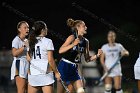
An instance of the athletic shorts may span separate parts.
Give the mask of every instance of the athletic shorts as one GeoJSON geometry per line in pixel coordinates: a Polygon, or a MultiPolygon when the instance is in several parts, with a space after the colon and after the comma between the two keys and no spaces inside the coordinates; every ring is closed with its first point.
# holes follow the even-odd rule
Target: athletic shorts
{"type": "Polygon", "coordinates": [[[59,63],[58,68],[59,71],[61,75],[62,80],[67,83],[67,86],[71,81],[75,81],[81,79],[81,77],[78,73],[78,65],[67,60],[62,59],[59,63]]]}

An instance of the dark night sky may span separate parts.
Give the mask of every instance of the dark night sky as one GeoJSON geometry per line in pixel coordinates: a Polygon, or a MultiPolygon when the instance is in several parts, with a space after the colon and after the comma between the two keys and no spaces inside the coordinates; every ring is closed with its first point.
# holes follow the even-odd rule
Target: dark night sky
{"type": "MultiPolygon", "coordinates": [[[[72,2],[75,2],[86,9],[87,9],[99,17],[104,19],[118,28],[119,28],[125,31],[123,32],[129,33],[138,37],[139,29],[140,29],[139,24],[140,26],[139,19],[140,21],[139,15],[140,17],[139,11],[140,7],[140,3],[139,1],[131,0],[74,0],[70,1],[66,0],[54,0],[46,1],[41,0],[37,1],[33,0],[7,0],[3,2],[6,2],[16,9],[28,16],[28,17],[33,18],[36,20],[41,20],[45,21],[50,29],[63,35],[67,36],[66,32],[67,30],[66,22],[67,18],[71,17],[75,19],[80,19],[84,20],[88,28],[88,34],[86,35],[89,39],[94,36],[98,36],[98,34],[106,34],[108,27],[102,23],[97,20],[93,18],[87,14],[80,11],[74,7],[72,7],[72,2]]],[[[28,20],[16,14],[4,7],[1,7],[2,10],[1,15],[1,20],[0,25],[1,23],[1,29],[0,33],[1,37],[0,39],[2,43],[1,42],[0,48],[4,46],[6,46],[9,50],[11,47],[11,43],[10,43],[15,36],[16,34],[16,26],[19,21],[24,20],[28,21],[31,26],[33,24],[28,20]]],[[[129,41],[128,37],[125,39],[129,41]]],[[[123,34],[122,37],[126,37],[123,34]]]]}
{"type": "MultiPolygon", "coordinates": [[[[102,44],[106,43],[106,35],[109,28],[108,26],[104,24],[93,18],[87,14],[80,11],[74,7],[72,7],[72,2],[75,2],[86,9],[87,9],[99,17],[104,19],[113,25],[122,30],[126,33],[136,36],[137,40],[138,41],[133,41],[124,35],[117,33],[117,41],[123,44],[125,48],[129,50],[131,55],[130,56],[127,61],[134,63],[137,57],[138,57],[138,53],[140,50],[140,12],[140,1],[138,0],[70,0],[40,0],[4,0],[2,1],[6,2],[15,8],[29,17],[34,19],[37,20],[41,20],[45,21],[49,29],[55,31],[53,32],[59,33],[66,37],[70,34],[70,30],[69,32],[66,24],[66,20],[70,17],[74,19],[79,19],[84,20],[88,28],[88,33],[85,37],[89,38],[90,44],[90,48],[94,50],[96,50],[101,47],[102,44]]],[[[5,46],[7,49],[11,49],[11,43],[12,39],[16,36],[16,26],[18,22],[22,20],[26,20],[29,24],[31,27],[32,23],[30,21],[14,13],[1,5],[1,11],[0,16],[1,14],[0,21],[1,19],[0,26],[1,24],[0,36],[0,40],[1,44],[0,45],[0,49],[5,46]]],[[[54,42],[56,49],[58,49],[63,42],[63,41],[57,38],[53,35],[48,35],[54,42]]],[[[130,65],[133,66],[133,64],[130,65]]]]}

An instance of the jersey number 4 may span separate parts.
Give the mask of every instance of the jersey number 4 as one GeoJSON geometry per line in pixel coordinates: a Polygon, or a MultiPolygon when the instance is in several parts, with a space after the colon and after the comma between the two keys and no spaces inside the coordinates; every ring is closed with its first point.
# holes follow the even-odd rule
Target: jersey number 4
{"type": "Polygon", "coordinates": [[[40,46],[37,46],[37,50],[36,48],[34,55],[34,59],[36,59],[36,55],[37,56],[41,59],[40,46]]]}

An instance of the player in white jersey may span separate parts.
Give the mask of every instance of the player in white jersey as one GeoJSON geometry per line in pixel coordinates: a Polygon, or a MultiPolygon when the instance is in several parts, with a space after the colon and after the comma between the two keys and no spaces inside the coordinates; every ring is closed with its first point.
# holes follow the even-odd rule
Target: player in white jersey
{"type": "MultiPolygon", "coordinates": [[[[129,54],[129,53],[120,43],[116,43],[115,41],[116,37],[116,33],[113,31],[109,31],[107,36],[108,42],[108,43],[103,45],[101,49],[102,49],[103,53],[100,58],[101,63],[104,69],[104,71],[108,71],[108,69],[110,69],[114,63],[118,60],[120,56],[128,56],[129,54]]],[[[105,93],[111,93],[112,85],[113,80],[114,82],[114,87],[116,91],[116,93],[123,93],[122,89],[121,88],[121,78],[122,74],[120,60],[119,63],[113,68],[109,74],[105,79],[105,93]]]]}
{"type": "Polygon", "coordinates": [[[27,50],[28,44],[26,40],[28,39],[24,38],[28,35],[29,31],[29,26],[27,22],[23,21],[22,21],[20,22],[19,22],[17,26],[18,34],[13,40],[12,43],[12,54],[14,58],[11,69],[11,80],[15,79],[17,88],[17,93],[25,93],[27,85],[27,80],[26,82],[27,77],[29,64],[27,60],[26,59],[27,50]]]}
{"type": "Polygon", "coordinates": [[[137,60],[136,61],[136,62],[134,66],[134,70],[135,80],[136,78],[138,85],[137,83],[138,87],[138,93],[140,93],[140,54],[139,52],[139,56],[137,60]]]}
{"type": "Polygon", "coordinates": [[[33,29],[32,33],[29,36],[29,48],[28,57],[27,57],[30,62],[30,72],[28,78],[28,83],[29,81],[28,88],[28,93],[37,93],[38,89],[41,88],[43,92],[44,93],[53,93],[53,91],[54,75],[55,73],[55,77],[59,80],[60,80],[60,75],[57,69],[53,56],[54,47],[51,39],[49,39],[45,37],[47,34],[47,28],[46,24],[42,21],[36,21],[34,24],[32,29],[33,29]],[[54,74],[52,73],[54,72],[54,74]]]}

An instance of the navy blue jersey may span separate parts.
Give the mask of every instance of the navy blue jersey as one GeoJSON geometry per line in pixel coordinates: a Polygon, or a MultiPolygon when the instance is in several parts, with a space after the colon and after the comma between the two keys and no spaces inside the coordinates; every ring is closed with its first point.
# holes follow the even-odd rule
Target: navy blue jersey
{"type": "MultiPolygon", "coordinates": [[[[82,54],[84,51],[86,47],[87,42],[86,44],[87,41],[86,38],[82,37],[80,40],[80,43],[77,45],[73,47],[73,48],[62,54],[63,58],[64,58],[72,62],[77,63],[81,62],[81,57],[79,57],[78,61],[76,58],[77,56],[82,54]]],[[[74,34],[75,38],[76,38],[76,37],[74,34]]]]}

